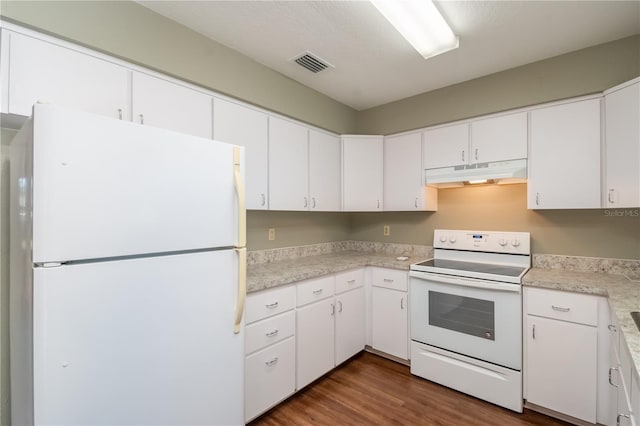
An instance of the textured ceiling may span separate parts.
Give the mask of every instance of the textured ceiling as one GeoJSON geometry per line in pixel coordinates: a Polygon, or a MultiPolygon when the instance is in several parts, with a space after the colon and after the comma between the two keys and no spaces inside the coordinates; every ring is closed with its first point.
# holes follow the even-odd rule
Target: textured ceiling
{"type": "Polygon", "coordinates": [[[423,59],[378,12],[368,1],[138,1],[142,5],[184,25],[334,99],[359,110],[365,109],[489,74],[576,50],[640,33],[640,1],[440,1],[435,3],[460,39],[460,48],[427,60],[423,59]],[[307,50],[332,64],[333,68],[315,74],[294,63],[291,59],[307,50]]]}

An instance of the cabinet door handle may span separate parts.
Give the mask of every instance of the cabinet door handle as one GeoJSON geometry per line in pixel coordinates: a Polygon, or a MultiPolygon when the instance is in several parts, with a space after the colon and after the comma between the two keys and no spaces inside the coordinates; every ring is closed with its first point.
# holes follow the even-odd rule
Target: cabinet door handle
{"type": "Polygon", "coordinates": [[[312,292],[314,295],[318,295],[322,293],[323,291],[323,289],[321,288],[319,289],[317,289],[312,292]]]}
{"type": "Polygon", "coordinates": [[[274,358],[270,360],[265,362],[265,365],[268,366],[272,366],[278,363],[278,357],[274,357],[274,358]]]}
{"type": "Polygon", "coordinates": [[[308,198],[306,197],[304,197],[304,208],[307,208],[308,206],[308,198]]]}
{"type": "Polygon", "coordinates": [[[277,307],[278,307],[278,301],[275,301],[275,302],[268,304],[265,305],[265,307],[269,309],[273,309],[277,307]]]}
{"type": "Polygon", "coordinates": [[[118,108],[118,116],[119,120],[122,120],[123,116],[123,113],[122,108],[118,108]]]}
{"type": "Polygon", "coordinates": [[[536,327],[535,324],[533,324],[532,329],[532,337],[535,341],[536,337],[535,328],[536,327]]]}
{"type": "Polygon", "coordinates": [[[478,148],[475,148],[475,153],[474,151],[475,159],[476,160],[478,160],[478,148]]]}
{"type": "Polygon", "coordinates": [[[538,191],[536,194],[536,196],[535,201],[536,205],[540,205],[540,195],[538,191]]]}
{"type": "Polygon", "coordinates": [[[348,279],[347,284],[354,284],[356,280],[354,279],[350,280],[349,281],[348,279]]]}
{"type": "Polygon", "coordinates": [[[261,195],[261,206],[265,206],[266,200],[265,194],[263,192],[261,195]]]}
{"type": "Polygon", "coordinates": [[[620,386],[618,385],[613,383],[612,380],[612,371],[620,372],[619,371],[619,369],[615,367],[610,367],[608,373],[608,380],[610,385],[617,388],[620,386]]]}
{"type": "Polygon", "coordinates": [[[278,329],[274,329],[274,330],[265,334],[268,337],[272,337],[276,336],[279,332],[279,330],[278,329]]]}
{"type": "Polygon", "coordinates": [[[418,208],[418,198],[415,198],[414,204],[415,208],[418,208]]]}
{"type": "Polygon", "coordinates": [[[339,309],[338,307],[338,312],[340,312],[341,313],[343,309],[342,302],[340,301],[338,301],[339,309]]]}
{"type": "Polygon", "coordinates": [[[335,314],[335,304],[332,303],[331,306],[331,315],[334,316],[335,314]]]}
{"type": "Polygon", "coordinates": [[[140,125],[141,123],[143,126],[144,122],[144,116],[143,114],[139,114],[140,121],[140,125]]]}
{"type": "Polygon", "coordinates": [[[380,208],[380,201],[378,198],[377,203],[377,208],[380,208]]]}
{"type": "Polygon", "coordinates": [[[571,309],[567,307],[563,307],[552,305],[552,309],[556,311],[563,312],[569,312],[570,310],[571,309]]]}
{"type": "Polygon", "coordinates": [[[464,162],[465,160],[465,150],[462,150],[461,153],[461,161],[464,162]]]}
{"type": "Polygon", "coordinates": [[[312,199],[312,208],[316,208],[316,200],[314,196],[312,199]]]}
{"type": "Polygon", "coordinates": [[[630,420],[630,416],[627,414],[619,414],[617,415],[616,424],[618,426],[620,426],[620,419],[623,417],[628,420],[630,420]]]}
{"type": "Polygon", "coordinates": [[[611,324],[609,325],[608,326],[609,331],[613,332],[617,332],[617,327],[615,325],[611,324]]]}
{"type": "Polygon", "coordinates": [[[400,299],[400,304],[401,310],[404,310],[404,297],[400,299]]]}
{"type": "Polygon", "coordinates": [[[609,203],[613,204],[614,202],[614,190],[612,187],[608,192],[608,199],[609,203]]]}

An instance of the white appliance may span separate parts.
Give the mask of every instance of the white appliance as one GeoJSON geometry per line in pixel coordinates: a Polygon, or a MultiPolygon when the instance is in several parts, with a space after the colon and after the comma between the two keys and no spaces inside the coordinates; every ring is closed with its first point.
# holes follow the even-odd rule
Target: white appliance
{"type": "Polygon", "coordinates": [[[530,233],[445,230],[434,230],[434,259],[411,265],[410,276],[411,355],[411,373],[522,413],[522,314],[521,281],[530,266],[530,233]]]}
{"type": "Polygon", "coordinates": [[[242,318],[246,279],[245,222],[243,172],[243,149],[232,145],[39,103],[11,145],[11,244],[10,311],[12,423],[22,425],[134,425],[244,425],[244,336],[242,318]]]}

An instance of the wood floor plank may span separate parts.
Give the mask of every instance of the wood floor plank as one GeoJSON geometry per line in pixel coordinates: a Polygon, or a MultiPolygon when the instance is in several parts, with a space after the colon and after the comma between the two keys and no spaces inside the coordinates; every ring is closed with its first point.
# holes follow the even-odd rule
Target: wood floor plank
{"type": "Polygon", "coordinates": [[[285,426],[298,425],[302,426],[335,425],[434,425],[448,426],[453,425],[478,426],[489,425],[512,426],[532,425],[541,426],[556,426],[569,424],[526,409],[522,415],[412,375],[408,367],[364,351],[252,422],[250,426],[285,426]]]}

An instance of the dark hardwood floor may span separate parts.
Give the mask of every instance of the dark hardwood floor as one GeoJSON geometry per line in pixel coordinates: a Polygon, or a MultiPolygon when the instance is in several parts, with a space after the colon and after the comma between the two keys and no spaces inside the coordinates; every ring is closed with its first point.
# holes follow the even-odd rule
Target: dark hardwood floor
{"type": "Polygon", "coordinates": [[[522,415],[411,375],[408,367],[370,353],[363,352],[263,415],[249,424],[253,426],[289,425],[499,425],[503,426],[520,425],[568,425],[563,422],[526,409],[522,415]]]}

